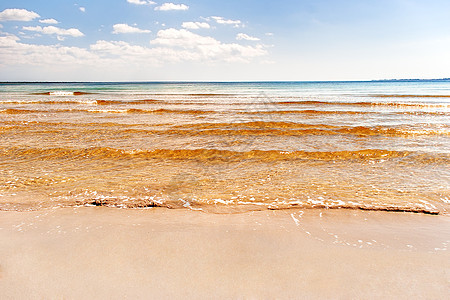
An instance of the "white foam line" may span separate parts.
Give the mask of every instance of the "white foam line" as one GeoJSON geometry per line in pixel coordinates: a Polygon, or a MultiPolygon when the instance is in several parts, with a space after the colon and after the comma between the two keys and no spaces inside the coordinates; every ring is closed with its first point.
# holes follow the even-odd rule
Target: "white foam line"
{"type": "MultiPolygon", "coordinates": [[[[250,205],[254,205],[263,206],[267,205],[265,203],[257,202],[241,201],[236,202],[239,204],[250,205]]],[[[238,197],[234,197],[235,199],[238,197]]]]}
{"type": "Polygon", "coordinates": [[[293,213],[292,212],[291,216],[294,221],[296,225],[296,226],[300,226],[300,221],[296,218],[295,218],[293,213]]]}
{"type": "Polygon", "coordinates": [[[52,91],[54,92],[49,92],[49,95],[60,96],[73,96],[74,94],[74,92],[64,91],[52,91]]]}

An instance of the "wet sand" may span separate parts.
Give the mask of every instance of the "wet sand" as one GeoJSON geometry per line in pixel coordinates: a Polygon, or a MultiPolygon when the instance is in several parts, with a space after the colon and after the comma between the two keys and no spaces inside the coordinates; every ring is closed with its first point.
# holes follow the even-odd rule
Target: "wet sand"
{"type": "Polygon", "coordinates": [[[172,210],[163,208],[141,209],[119,209],[100,207],[50,209],[28,212],[0,211],[0,299],[79,299],[210,298],[386,298],[445,298],[450,290],[450,218],[446,216],[349,210],[302,210],[264,211],[236,214],[212,214],[180,209],[172,210]]]}

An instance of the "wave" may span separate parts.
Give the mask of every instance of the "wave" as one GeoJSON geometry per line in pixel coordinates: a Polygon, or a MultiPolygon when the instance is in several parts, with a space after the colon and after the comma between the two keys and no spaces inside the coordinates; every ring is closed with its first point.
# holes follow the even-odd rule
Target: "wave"
{"type": "Polygon", "coordinates": [[[2,109],[4,110],[0,110],[0,113],[7,114],[22,114],[35,113],[42,112],[38,110],[16,109],[2,109]]]}
{"type": "Polygon", "coordinates": [[[195,131],[193,130],[175,130],[153,131],[148,133],[161,134],[166,134],[189,135],[193,136],[198,135],[208,135],[229,136],[233,135],[256,136],[289,136],[318,135],[344,135],[367,136],[374,136],[378,135],[383,136],[404,136],[427,135],[450,135],[450,131],[436,130],[400,130],[391,128],[375,127],[368,127],[358,126],[360,127],[333,129],[332,130],[319,128],[303,129],[291,129],[289,130],[275,129],[212,129],[195,131]]]}
{"type": "MultiPolygon", "coordinates": [[[[293,114],[316,115],[355,115],[382,114],[378,112],[356,111],[334,111],[312,110],[281,110],[259,111],[237,111],[229,112],[210,110],[188,109],[163,109],[165,108],[155,109],[126,108],[120,109],[78,109],[80,108],[72,109],[42,109],[38,110],[32,109],[22,109],[13,108],[9,109],[0,110],[0,113],[9,114],[47,113],[107,113],[118,114],[122,113],[127,114],[194,114],[192,115],[201,114],[222,114],[227,113],[227,114],[250,115],[276,115],[293,114]]],[[[387,114],[411,115],[420,116],[450,116],[450,112],[437,112],[415,111],[400,111],[398,112],[388,112],[387,114]]],[[[77,102],[71,102],[73,104],[80,104],[77,102]]],[[[64,102],[64,104],[68,104],[69,102],[64,102]]],[[[58,104],[62,104],[60,101],[58,104]]]]}
{"type": "MultiPolygon", "coordinates": [[[[74,127],[79,128],[99,128],[106,127],[104,128],[117,127],[127,127],[125,128],[134,127],[140,127],[144,124],[125,124],[110,122],[89,122],[83,123],[61,122],[56,122],[34,121],[0,121],[0,124],[4,124],[9,128],[19,127],[24,129],[23,130],[35,128],[46,128],[44,127],[58,128],[65,127],[65,129],[69,129],[74,127]]],[[[165,124],[153,124],[151,125],[157,127],[161,126],[165,126],[165,124]]]]}
{"type": "Polygon", "coordinates": [[[426,95],[402,94],[372,94],[368,96],[371,97],[390,98],[450,98],[450,95],[426,95]]]}
{"type": "Polygon", "coordinates": [[[94,94],[96,93],[89,92],[71,91],[52,91],[48,92],[44,92],[32,93],[32,95],[45,95],[62,96],[78,96],[83,95],[94,94]]]}
{"type": "Polygon", "coordinates": [[[180,110],[160,109],[148,110],[133,108],[131,109],[59,109],[41,110],[19,109],[6,109],[0,110],[0,113],[7,114],[18,114],[41,113],[101,113],[122,114],[120,113],[129,114],[185,114],[214,114],[219,112],[214,111],[196,110],[180,110]]]}
{"type": "Polygon", "coordinates": [[[84,99],[76,100],[67,100],[64,99],[60,100],[14,100],[0,101],[0,103],[5,104],[15,104],[26,105],[30,104],[37,105],[35,104],[42,105],[56,105],[71,104],[75,104],[80,105],[84,104],[88,105],[92,105],[96,104],[96,100],[82,100],[84,99]]]}
{"type": "Polygon", "coordinates": [[[130,109],[126,109],[112,110],[105,109],[107,110],[97,110],[93,109],[87,110],[71,110],[73,111],[80,112],[103,113],[117,113],[138,114],[166,114],[164,113],[171,114],[195,114],[193,115],[200,114],[212,114],[216,113],[215,111],[195,110],[177,110],[163,109],[147,110],[141,109],[134,108],[130,109]]]}
{"type": "Polygon", "coordinates": [[[436,154],[406,151],[397,151],[378,149],[367,149],[354,151],[316,152],[304,151],[252,150],[243,152],[227,150],[207,149],[165,149],[143,150],[136,149],[130,150],[118,149],[105,147],[77,149],[73,148],[6,148],[0,149],[0,156],[18,159],[131,159],[133,158],[144,159],[195,160],[209,162],[232,162],[248,160],[256,160],[268,162],[281,161],[306,160],[334,161],[337,160],[373,160],[402,159],[406,158],[411,159],[415,162],[430,163],[437,162],[450,163],[450,154],[442,153],[436,154]]]}
{"type": "Polygon", "coordinates": [[[172,200],[168,197],[163,195],[147,195],[129,197],[121,195],[116,196],[112,195],[103,195],[96,193],[90,195],[85,193],[78,195],[72,195],[59,197],[57,201],[40,201],[32,203],[23,203],[3,201],[0,205],[0,211],[25,211],[36,210],[55,207],[72,207],[89,206],[106,207],[122,209],[135,209],[159,207],[173,209],[188,209],[220,214],[241,213],[254,211],[269,210],[312,209],[338,209],[353,210],[376,211],[397,212],[418,213],[423,214],[438,215],[442,213],[438,208],[416,203],[411,203],[402,205],[367,203],[356,203],[352,201],[347,202],[338,200],[333,202],[319,201],[293,201],[289,203],[264,202],[248,201],[234,201],[212,200],[200,201],[193,198],[185,199],[172,200]]]}
{"type": "Polygon", "coordinates": [[[216,103],[218,102],[179,100],[143,99],[145,100],[95,100],[97,105],[112,105],[135,104],[155,104],[178,105],[218,106],[216,105],[225,106],[237,106],[260,107],[268,107],[280,105],[294,105],[317,106],[346,106],[367,107],[378,106],[415,108],[450,108],[450,104],[433,103],[389,102],[354,102],[332,101],[315,101],[307,100],[285,101],[272,101],[250,102],[243,101],[231,102],[224,102],[216,103]]]}
{"type": "Polygon", "coordinates": [[[338,128],[338,127],[334,125],[316,124],[306,124],[302,123],[269,121],[270,122],[260,121],[255,121],[251,122],[247,122],[235,123],[236,122],[228,123],[199,123],[180,125],[175,128],[188,128],[201,130],[206,129],[214,129],[241,128],[270,129],[279,128],[288,129],[298,129],[300,128],[304,129],[317,128],[317,127],[329,129],[338,128]]]}
{"type": "Polygon", "coordinates": [[[141,100],[129,100],[125,101],[117,100],[96,100],[96,104],[101,105],[114,105],[133,104],[154,104],[163,103],[166,101],[160,100],[148,99],[145,99],[141,100]]]}
{"type": "MultiPolygon", "coordinates": [[[[190,114],[194,115],[209,114],[225,114],[252,115],[279,115],[292,114],[315,115],[356,115],[383,114],[379,112],[357,111],[337,111],[309,110],[281,110],[259,111],[237,111],[229,112],[210,110],[188,109],[163,109],[165,108],[155,109],[126,108],[120,109],[78,109],[42,109],[38,110],[34,109],[22,109],[12,108],[0,110],[0,113],[7,114],[17,114],[40,113],[89,113],[134,114],[190,114]]],[[[389,112],[386,114],[392,114],[422,116],[450,116],[450,112],[402,111],[395,112],[389,112]]],[[[71,102],[73,104],[80,104],[77,102],[71,102]]],[[[64,104],[68,104],[69,102],[64,102],[64,104]]],[[[58,104],[62,104],[60,101],[58,104]]]]}
{"type": "MultiPolygon", "coordinates": [[[[336,110],[332,111],[320,110],[276,110],[274,111],[266,111],[244,112],[239,112],[239,114],[259,114],[257,115],[264,114],[295,114],[318,115],[358,115],[379,114],[383,114],[382,112],[360,111],[340,111],[336,110]]],[[[428,111],[430,112],[422,111],[397,111],[395,112],[388,112],[388,114],[413,115],[421,116],[423,115],[446,116],[450,116],[450,112],[434,112],[428,111]]]]}
{"type": "Polygon", "coordinates": [[[450,104],[432,103],[410,103],[404,102],[400,103],[394,102],[349,102],[327,101],[304,101],[301,100],[297,101],[287,101],[271,102],[268,104],[279,105],[304,105],[327,106],[358,106],[367,107],[378,106],[395,107],[422,108],[450,108],[450,104]]]}
{"type": "Polygon", "coordinates": [[[450,135],[450,128],[446,127],[438,129],[429,129],[404,127],[366,126],[357,126],[351,127],[322,124],[308,124],[288,122],[271,122],[255,121],[257,122],[233,123],[210,123],[188,124],[174,127],[183,130],[168,130],[168,133],[172,133],[198,135],[283,135],[287,136],[310,135],[335,135],[342,134],[362,136],[371,136],[375,135],[392,136],[432,135],[450,135]]]}
{"type": "Polygon", "coordinates": [[[356,111],[334,111],[312,110],[271,110],[269,111],[265,111],[243,112],[238,112],[241,114],[297,114],[318,115],[340,115],[345,114],[356,115],[371,114],[374,112],[356,111]]]}
{"type": "MultiPolygon", "coordinates": [[[[53,105],[59,105],[68,104],[110,106],[123,105],[149,105],[158,104],[178,106],[180,105],[211,106],[221,106],[226,107],[241,106],[248,110],[265,111],[270,111],[282,113],[277,107],[280,106],[288,106],[299,107],[306,106],[323,107],[332,106],[334,110],[337,107],[382,107],[412,109],[422,109],[427,108],[429,109],[450,108],[450,104],[439,103],[397,102],[352,102],[330,101],[315,101],[307,100],[277,101],[253,102],[242,102],[238,101],[234,102],[220,101],[222,102],[212,101],[171,100],[153,99],[123,100],[81,99],[68,99],[61,96],[61,99],[55,100],[40,99],[34,100],[1,100],[0,103],[7,104],[30,104],[53,105]]],[[[304,109],[303,113],[323,112],[322,110],[308,109],[304,109]]],[[[348,114],[369,113],[373,112],[360,112],[344,111],[348,114]]],[[[289,110],[293,113],[302,110],[289,110]]]]}
{"type": "MultiPolygon", "coordinates": [[[[18,130],[18,134],[32,130],[35,132],[48,133],[64,130],[79,130],[84,127],[88,128],[89,132],[92,132],[103,127],[116,127],[112,134],[117,134],[121,132],[128,133],[136,133],[162,135],[197,136],[300,136],[310,135],[323,136],[339,135],[368,136],[387,136],[398,137],[421,136],[450,136],[450,126],[441,126],[438,128],[427,128],[423,126],[412,127],[408,126],[389,127],[385,126],[342,126],[322,124],[308,124],[288,122],[270,122],[256,121],[254,122],[232,123],[203,123],[178,125],[165,129],[160,129],[132,128],[139,125],[130,126],[125,124],[111,123],[88,123],[84,124],[62,123],[29,122],[25,123],[19,122],[5,122],[6,127],[0,126],[0,131],[7,131],[18,130]]],[[[190,113],[185,110],[178,113],[190,113]]],[[[199,112],[193,111],[191,113],[197,114],[199,112]]]]}
{"type": "Polygon", "coordinates": [[[425,214],[438,215],[441,213],[438,209],[418,204],[400,205],[385,204],[349,203],[342,201],[336,201],[333,203],[327,203],[320,201],[314,201],[314,203],[307,201],[303,202],[295,201],[286,204],[236,201],[215,201],[212,203],[204,203],[195,199],[183,200],[151,200],[146,197],[122,200],[115,197],[105,197],[100,196],[81,200],[75,200],[72,205],[79,206],[98,206],[122,208],[141,208],[160,207],[174,209],[187,209],[198,210],[216,213],[223,213],[244,212],[262,210],[278,210],[301,209],[340,209],[353,210],[376,211],[418,213],[425,214]]]}

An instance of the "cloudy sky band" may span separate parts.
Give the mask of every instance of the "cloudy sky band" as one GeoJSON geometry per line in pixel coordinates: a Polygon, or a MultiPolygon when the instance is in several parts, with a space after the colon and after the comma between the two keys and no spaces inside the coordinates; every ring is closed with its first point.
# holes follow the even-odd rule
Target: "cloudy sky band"
{"type": "Polygon", "coordinates": [[[442,0],[389,0],[370,1],[344,0],[286,0],[277,2],[263,0],[231,1],[184,0],[172,1],[131,0],[62,2],[55,0],[42,1],[22,0],[3,0],[0,6],[0,80],[18,79],[38,68],[51,80],[70,70],[74,80],[83,80],[86,74],[108,74],[112,80],[157,80],[158,76],[180,80],[358,80],[394,78],[449,77],[450,63],[450,38],[446,29],[450,28],[450,2],[442,0]],[[111,72],[113,65],[126,65],[127,61],[131,71],[127,74],[111,72]],[[69,64],[84,65],[84,72],[69,64]],[[103,8],[109,6],[107,14],[103,8]],[[191,72],[194,66],[198,72],[191,72]]]}

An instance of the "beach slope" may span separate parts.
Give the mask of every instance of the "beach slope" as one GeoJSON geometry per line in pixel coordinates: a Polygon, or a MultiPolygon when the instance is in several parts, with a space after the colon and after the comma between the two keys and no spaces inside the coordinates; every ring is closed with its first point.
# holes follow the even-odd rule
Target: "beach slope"
{"type": "Polygon", "coordinates": [[[142,209],[119,209],[100,207],[82,207],[78,208],[63,208],[26,212],[0,211],[0,295],[2,299],[80,299],[209,298],[377,298],[384,297],[405,299],[416,298],[444,298],[450,290],[450,256],[449,252],[450,222],[448,216],[344,210],[302,210],[263,211],[238,214],[210,214],[181,209],[171,210],[162,208],[142,209]]]}

